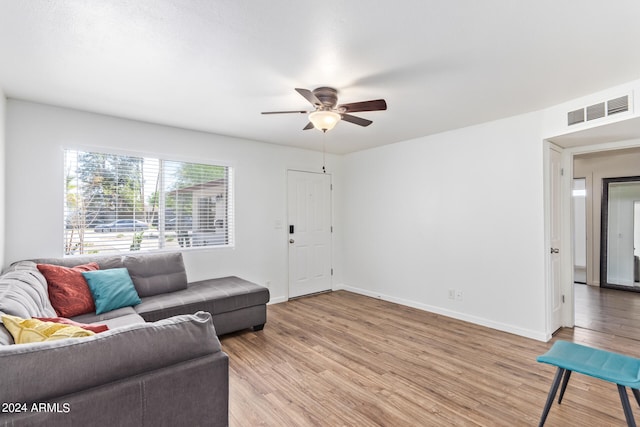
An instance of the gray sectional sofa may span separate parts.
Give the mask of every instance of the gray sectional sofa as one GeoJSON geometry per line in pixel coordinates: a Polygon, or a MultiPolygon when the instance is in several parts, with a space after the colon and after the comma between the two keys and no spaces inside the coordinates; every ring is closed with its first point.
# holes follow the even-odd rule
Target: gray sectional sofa
{"type": "Polygon", "coordinates": [[[101,270],[126,267],[143,302],[139,305],[99,315],[91,314],[76,316],[72,319],[84,323],[104,322],[109,326],[122,324],[118,318],[127,315],[139,315],[146,321],[154,321],[180,314],[191,314],[201,310],[211,313],[217,336],[249,328],[261,331],[266,321],[266,305],[271,297],[267,288],[236,277],[217,278],[189,283],[181,252],[164,253],[102,257],[79,257],[34,259],[34,263],[60,265],[70,267],[85,264],[89,262],[97,262],[101,270]]]}
{"type": "Polygon", "coordinates": [[[0,275],[0,313],[24,318],[57,316],[48,298],[46,279],[37,268],[37,264],[74,266],[97,261],[101,270],[126,267],[142,303],[99,314],[91,313],[73,317],[76,322],[106,324],[110,330],[89,337],[13,345],[13,336],[0,324],[0,421],[0,426],[66,426],[70,425],[169,426],[228,426],[228,357],[222,350],[217,336],[249,328],[261,331],[266,321],[266,305],[269,300],[269,289],[235,277],[220,278],[189,283],[180,252],[102,257],[83,257],[29,260],[15,263],[0,275]]]}

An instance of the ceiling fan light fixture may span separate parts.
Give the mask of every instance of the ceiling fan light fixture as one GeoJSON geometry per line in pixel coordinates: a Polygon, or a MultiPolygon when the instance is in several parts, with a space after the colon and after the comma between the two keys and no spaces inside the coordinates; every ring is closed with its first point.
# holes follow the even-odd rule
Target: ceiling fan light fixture
{"type": "Polygon", "coordinates": [[[334,128],[337,123],[341,120],[341,116],[337,113],[332,111],[325,111],[324,110],[311,112],[308,117],[310,122],[313,123],[314,127],[325,132],[334,128]]]}

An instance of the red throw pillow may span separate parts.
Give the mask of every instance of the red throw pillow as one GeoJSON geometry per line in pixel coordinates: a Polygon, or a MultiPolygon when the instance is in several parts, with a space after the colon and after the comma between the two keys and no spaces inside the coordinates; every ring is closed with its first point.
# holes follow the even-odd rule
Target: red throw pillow
{"type": "Polygon", "coordinates": [[[34,319],[40,320],[46,322],[50,322],[76,326],[81,328],[87,330],[97,333],[103,332],[109,330],[108,326],[103,324],[97,325],[79,323],[67,318],[57,317],[50,318],[44,317],[35,317],[34,319]]]}
{"type": "Polygon", "coordinates": [[[69,268],[61,266],[46,264],[37,264],[38,270],[43,274],[46,279],[48,286],[49,299],[58,316],[65,317],[71,317],[86,313],[90,313],[95,311],[95,306],[93,298],[89,288],[81,272],[97,270],[100,268],[96,262],[90,263],[69,268]]]}

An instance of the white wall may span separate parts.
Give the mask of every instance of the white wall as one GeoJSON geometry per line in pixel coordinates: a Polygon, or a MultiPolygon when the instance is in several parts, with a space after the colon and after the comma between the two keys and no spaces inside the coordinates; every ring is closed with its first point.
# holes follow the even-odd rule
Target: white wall
{"type": "Polygon", "coordinates": [[[3,264],[5,257],[5,247],[6,243],[5,234],[5,166],[6,163],[5,158],[5,150],[6,140],[5,136],[6,124],[6,106],[7,102],[3,91],[0,88],[0,265],[3,264]]]}
{"type": "MultiPolygon", "coordinates": [[[[322,164],[322,153],[122,119],[10,99],[7,104],[6,167],[7,179],[6,198],[6,250],[4,265],[22,259],[63,255],[63,147],[105,148],[138,153],[153,153],[183,160],[221,162],[235,167],[236,244],[234,249],[191,250],[183,253],[190,281],[235,274],[263,285],[271,281],[272,301],[281,301],[287,298],[287,266],[288,242],[287,227],[276,228],[276,222],[286,225],[286,172],[288,168],[320,172],[322,164]]],[[[334,203],[334,283],[340,283],[341,262],[340,207],[334,203]]],[[[334,182],[334,196],[339,198],[342,186],[341,157],[328,155],[327,170],[334,182]]]]}
{"type": "Polygon", "coordinates": [[[347,289],[462,319],[541,340],[547,339],[545,285],[543,144],[541,133],[541,113],[524,115],[347,155],[344,164],[344,282],[347,289]],[[449,290],[462,291],[462,300],[450,299],[449,290]]]}

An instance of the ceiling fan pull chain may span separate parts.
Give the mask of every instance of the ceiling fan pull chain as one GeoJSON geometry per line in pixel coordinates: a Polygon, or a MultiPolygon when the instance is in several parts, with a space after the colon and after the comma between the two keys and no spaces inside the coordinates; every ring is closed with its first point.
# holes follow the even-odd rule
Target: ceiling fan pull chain
{"type": "Polygon", "coordinates": [[[323,132],[323,161],[322,172],[326,174],[326,131],[325,129],[323,132]]]}

